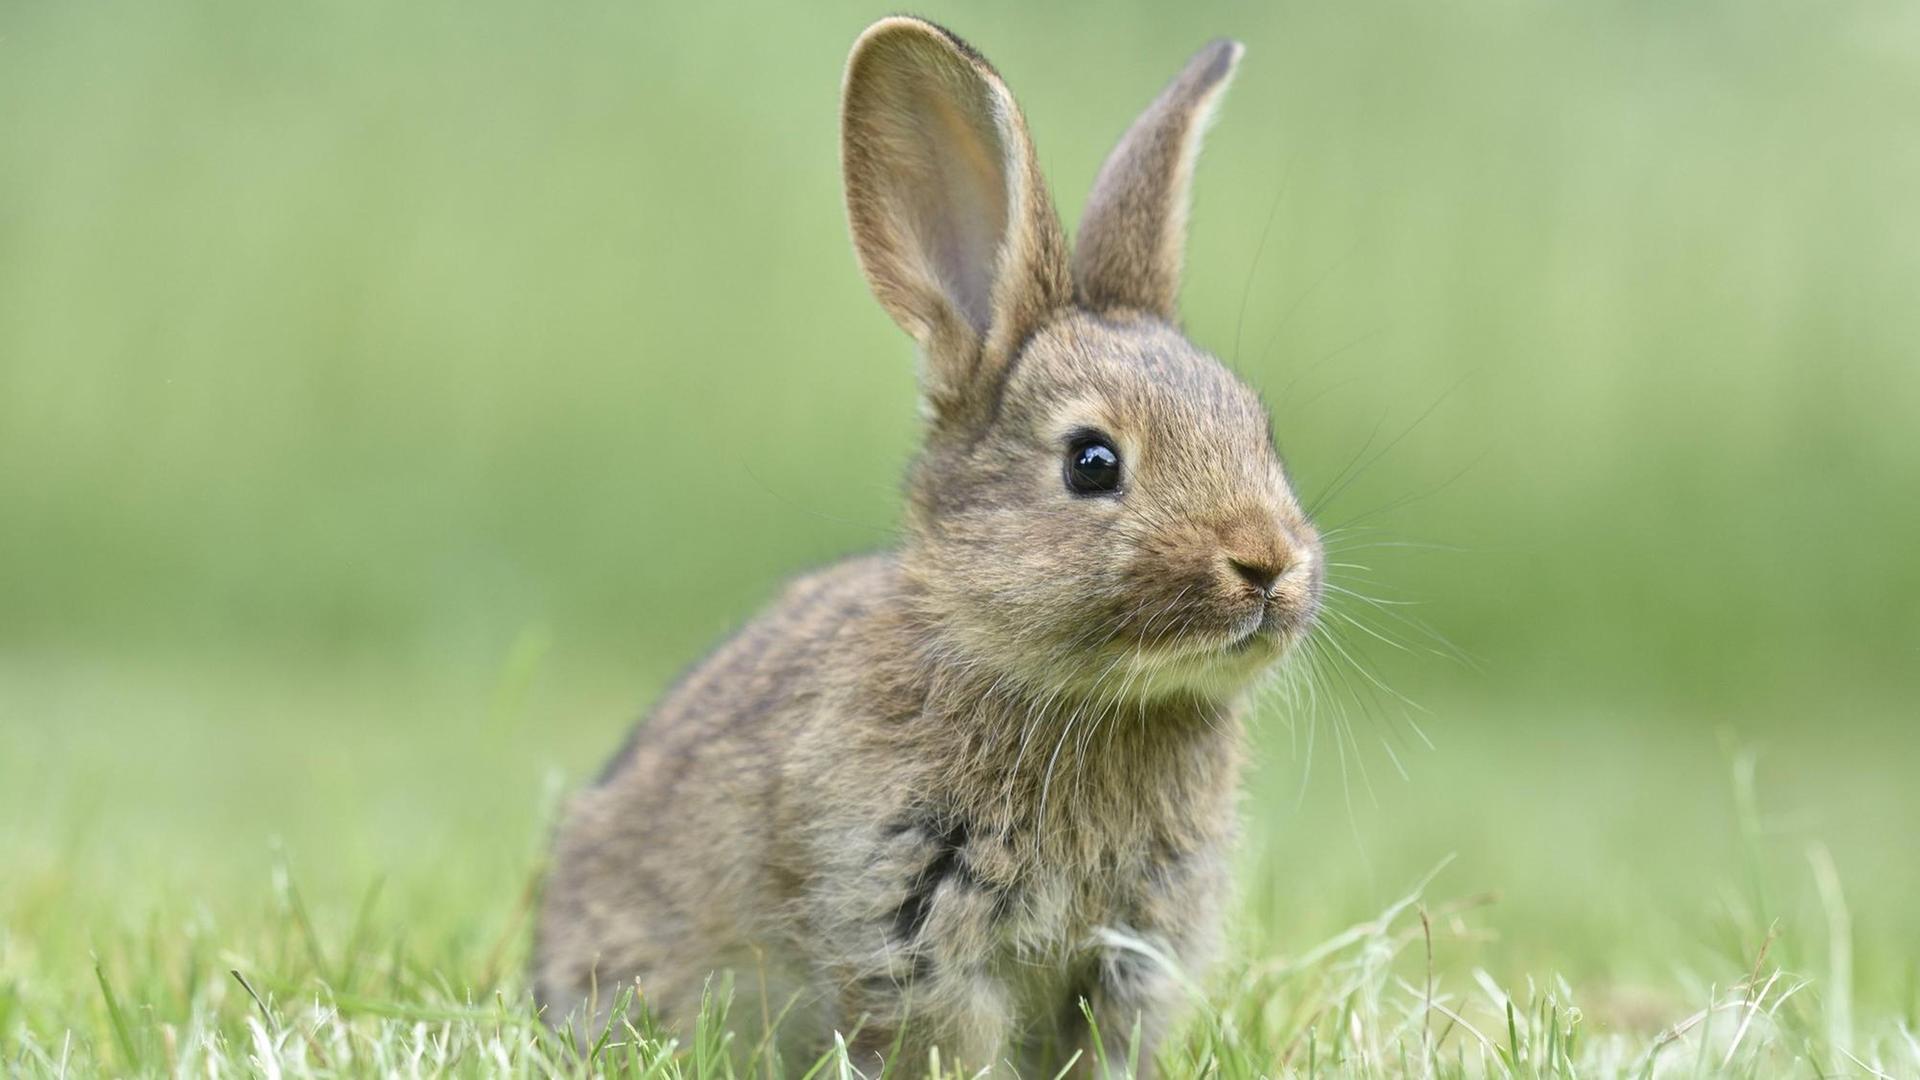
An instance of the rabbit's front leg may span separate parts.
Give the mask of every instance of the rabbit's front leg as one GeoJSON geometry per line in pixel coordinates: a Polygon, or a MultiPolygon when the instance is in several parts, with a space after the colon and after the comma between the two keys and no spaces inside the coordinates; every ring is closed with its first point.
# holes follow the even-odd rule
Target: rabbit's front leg
{"type": "Polygon", "coordinates": [[[1091,1014],[1091,1026],[1079,1015],[1073,1041],[1082,1055],[1075,1071],[1084,1076],[1151,1078],[1157,1075],[1156,1053],[1170,1023],[1192,1004],[1193,988],[1216,950],[1221,898],[1228,882],[1224,862],[1212,851],[1173,854],[1162,850],[1143,876],[1124,922],[1099,928],[1092,943],[1096,960],[1086,993],[1086,1012],[1091,1014]]]}
{"type": "Polygon", "coordinates": [[[1079,1053],[1072,1076],[1148,1080],[1157,1075],[1155,1057],[1170,1017],[1180,1009],[1182,989],[1176,976],[1166,969],[1162,959],[1133,951],[1132,942],[1145,942],[1129,929],[1107,928],[1108,941],[1124,936],[1130,940],[1129,946],[1102,944],[1102,955],[1082,1014],[1075,1016],[1073,1047],[1079,1053]]]}
{"type": "Polygon", "coordinates": [[[1011,1028],[1012,997],[993,964],[1011,907],[1012,888],[992,881],[975,864],[975,845],[966,822],[950,814],[919,814],[904,817],[878,830],[882,838],[865,860],[870,875],[859,901],[843,894],[838,905],[846,941],[856,943],[836,981],[837,1014],[842,1031],[852,1031],[850,1048],[863,1071],[885,1061],[889,1075],[917,1076],[926,1072],[932,1051],[937,1047],[943,1069],[959,1065],[970,1072],[998,1067],[1011,1028]]]}
{"type": "Polygon", "coordinates": [[[994,1074],[1010,1028],[1006,990],[993,979],[980,973],[957,972],[935,976],[877,994],[865,987],[844,998],[843,1011],[859,1010],[858,1028],[848,1049],[854,1064],[869,1076],[878,1076],[883,1067],[888,1077],[917,1077],[929,1075],[936,1048],[943,1075],[957,1067],[969,1074],[994,1074]]]}

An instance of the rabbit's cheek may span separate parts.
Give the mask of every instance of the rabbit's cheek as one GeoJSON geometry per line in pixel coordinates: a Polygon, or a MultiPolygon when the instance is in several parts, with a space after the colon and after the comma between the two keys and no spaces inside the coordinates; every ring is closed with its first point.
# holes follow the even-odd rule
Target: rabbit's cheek
{"type": "Polygon", "coordinates": [[[1124,637],[1144,646],[1170,646],[1196,633],[1216,632],[1225,616],[1219,609],[1210,567],[1202,559],[1194,558],[1191,546],[1174,544],[1157,551],[1146,551],[1132,561],[1121,588],[1127,610],[1123,625],[1124,637]]]}

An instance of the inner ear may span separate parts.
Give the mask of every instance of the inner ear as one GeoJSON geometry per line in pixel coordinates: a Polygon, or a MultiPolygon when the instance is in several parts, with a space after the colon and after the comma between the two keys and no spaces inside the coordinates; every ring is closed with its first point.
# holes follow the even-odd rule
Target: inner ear
{"type": "Polygon", "coordinates": [[[949,97],[921,92],[914,111],[921,137],[914,153],[919,165],[909,190],[918,205],[909,217],[935,273],[961,314],[982,339],[991,325],[995,263],[1008,220],[1006,181],[1002,167],[1006,152],[992,118],[968,115],[973,110],[949,97]]]}
{"type": "Polygon", "coordinates": [[[996,388],[1019,343],[1072,298],[1065,239],[1042,182],[1024,121],[1007,87],[980,55],[944,29],[911,17],[894,16],[873,25],[854,46],[844,86],[842,144],[849,221],[860,262],[877,299],[922,348],[922,385],[933,419],[942,426],[973,430],[992,414],[996,388]]]}

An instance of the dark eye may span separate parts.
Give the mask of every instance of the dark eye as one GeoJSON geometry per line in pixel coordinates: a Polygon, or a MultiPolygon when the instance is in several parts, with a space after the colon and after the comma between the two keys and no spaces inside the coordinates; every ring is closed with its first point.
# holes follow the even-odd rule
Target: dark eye
{"type": "Polygon", "coordinates": [[[1085,434],[1075,438],[1069,446],[1065,464],[1065,478],[1068,489],[1078,495],[1096,495],[1112,493],[1118,489],[1122,477],[1119,455],[1105,435],[1085,434]]]}

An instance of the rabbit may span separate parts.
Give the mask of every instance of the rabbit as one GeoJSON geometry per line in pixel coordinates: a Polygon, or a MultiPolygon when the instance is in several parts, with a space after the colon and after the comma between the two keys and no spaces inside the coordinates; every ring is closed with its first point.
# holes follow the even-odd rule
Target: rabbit
{"type": "Polygon", "coordinates": [[[534,993],[552,1024],[604,1023],[622,987],[664,1024],[690,1024],[716,972],[731,973],[736,1010],[775,1019],[783,1052],[819,1053],[843,1036],[856,1068],[913,1075],[938,1062],[1038,1076],[1137,1056],[1140,1076],[1215,948],[1227,893],[1248,693],[1314,626],[1324,584],[1322,543],[1290,486],[1262,400],[1177,328],[1177,304],[1194,158],[1243,48],[1224,38],[1202,48],[1129,129],[1101,168],[1070,255],[1021,112],[996,70],[959,36],[916,17],[877,21],[854,44],[843,82],[842,143],[846,204],[859,264],[879,304],[917,344],[925,440],[909,470],[899,546],[804,576],[669,691],[558,826],[536,929],[534,993]]]}

